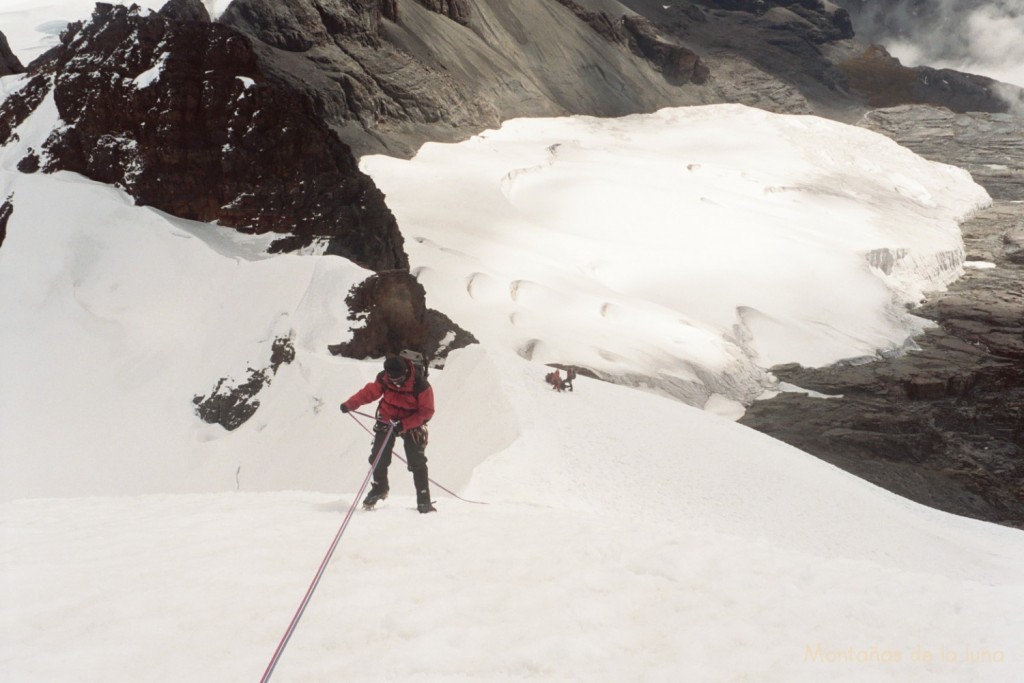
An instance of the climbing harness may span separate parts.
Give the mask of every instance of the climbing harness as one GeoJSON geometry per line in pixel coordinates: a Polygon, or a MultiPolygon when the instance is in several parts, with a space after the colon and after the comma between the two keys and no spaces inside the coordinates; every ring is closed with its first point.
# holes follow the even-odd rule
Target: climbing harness
{"type": "MultiPolygon", "coordinates": [[[[485,505],[488,503],[470,500],[463,498],[454,492],[440,484],[433,479],[428,477],[429,482],[458,500],[468,503],[481,505],[485,505]]],[[[349,411],[349,415],[366,431],[372,435],[374,433],[355,417],[357,415],[372,419],[377,420],[376,416],[358,411],[349,411]]],[[[392,454],[408,466],[408,461],[396,452],[392,454]]]]}

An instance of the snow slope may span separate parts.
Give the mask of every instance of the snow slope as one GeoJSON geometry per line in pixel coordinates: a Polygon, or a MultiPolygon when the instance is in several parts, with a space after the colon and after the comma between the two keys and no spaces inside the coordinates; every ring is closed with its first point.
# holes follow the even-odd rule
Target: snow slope
{"type": "MultiPolygon", "coordinates": [[[[538,379],[536,366],[505,352],[492,354],[477,346],[457,353],[436,384],[442,412],[430,446],[434,478],[451,485],[485,452],[464,494],[488,505],[471,505],[439,495],[437,515],[416,515],[411,491],[391,497],[377,513],[358,513],[274,674],[278,681],[481,681],[515,680],[672,681],[1019,681],[1024,650],[1024,539],[1019,532],[944,514],[904,501],[769,438],[670,400],[582,377],[571,395],[549,392],[538,379]]],[[[15,501],[0,505],[4,598],[0,605],[0,658],[11,680],[254,681],[263,672],[353,495],[286,492],[15,501]]]]}
{"type": "Polygon", "coordinates": [[[336,361],[325,352],[326,345],[350,338],[344,294],[370,273],[341,259],[294,256],[269,258],[262,254],[270,239],[247,237],[209,225],[192,223],[133,206],[123,193],[70,174],[24,175],[4,171],[0,177],[3,197],[12,194],[15,208],[0,255],[0,305],[3,390],[0,394],[3,477],[0,497],[232,490],[245,478],[248,488],[314,487],[324,472],[333,472],[335,429],[311,429],[325,405],[336,408],[338,387],[364,381],[371,370],[336,361]],[[298,360],[277,373],[268,396],[279,389],[288,395],[258,414],[246,432],[261,431],[264,419],[281,421],[278,437],[262,433],[255,453],[245,434],[233,435],[196,419],[191,398],[209,394],[222,377],[244,382],[248,369],[269,366],[272,341],[292,337],[298,360]],[[260,463],[287,448],[322,452],[314,470],[294,473],[290,465],[263,463],[252,481],[247,479],[250,462],[260,463]],[[222,453],[222,441],[234,436],[229,453],[222,453]]]}

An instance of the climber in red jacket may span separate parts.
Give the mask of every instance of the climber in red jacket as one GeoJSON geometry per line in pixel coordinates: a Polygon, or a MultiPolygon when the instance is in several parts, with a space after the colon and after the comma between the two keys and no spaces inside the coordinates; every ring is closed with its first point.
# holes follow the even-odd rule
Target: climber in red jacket
{"type": "Polygon", "coordinates": [[[396,434],[403,438],[408,468],[412,473],[417,496],[417,509],[422,513],[436,511],[431,501],[426,457],[427,433],[426,423],[434,414],[433,390],[423,374],[409,360],[399,357],[388,357],[384,363],[384,370],[373,380],[340,405],[340,410],[345,413],[380,399],[376,412],[375,436],[369,462],[373,462],[377,453],[382,453],[373,474],[373,484],[363,503],[364,507],[371,508],[379,501],[386,498],[389,492],[388,473],[396,434]]]}

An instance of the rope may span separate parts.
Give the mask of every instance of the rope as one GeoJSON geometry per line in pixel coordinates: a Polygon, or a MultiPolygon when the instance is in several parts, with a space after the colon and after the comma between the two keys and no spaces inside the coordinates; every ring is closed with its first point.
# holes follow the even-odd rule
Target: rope
{"type": "MultiPolygon", "coordinates": [[[[383,453],[387,440],[385,440],[378,452],[358,492],[353,500],[339,529],[316,574],[289,625],[259,683],[266,683],[270,678],[284,650],[312,597],[343,534],[346,529],[361,498],[383,453]]],[[[394,430],[394,425],[390,426],[389,433],[394,430]]]]}
{"type": "MultiPolygon", "coordinates": [[[[486,505],[486,502],[476,501],[465,499],[428,476],[428,481],[435,486],[457,499],[470,504],[486,505]]],[[[377,420],[377,416],[353,410],[348,413],[360,426],[372,436],[374,435],[372,431],[355,417],[357,415],[375,420],[377,420]]],[[[396,457],[404,463],[408,465],[408,461],[396,452],[393,452],[394,457],[396,457]]]]}

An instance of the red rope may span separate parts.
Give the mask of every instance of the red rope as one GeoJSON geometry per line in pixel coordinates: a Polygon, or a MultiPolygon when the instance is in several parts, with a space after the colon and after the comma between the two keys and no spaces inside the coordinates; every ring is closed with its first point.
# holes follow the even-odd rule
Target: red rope
{"type": "MultiPolygon", "coordinates": [[[[353,500],[339,529],[317,572],[278,646],[268,666],[261,679],[261,683],[266,683],[270,678],[284,650],[313,595],[341,538],[344,533],[382,455],[387,441],[385,440],[377,454],[358,492],[353,500]]],[[[391,425],[389,432],[394,430],[394,425],[391,425]]]]}

